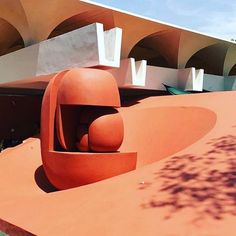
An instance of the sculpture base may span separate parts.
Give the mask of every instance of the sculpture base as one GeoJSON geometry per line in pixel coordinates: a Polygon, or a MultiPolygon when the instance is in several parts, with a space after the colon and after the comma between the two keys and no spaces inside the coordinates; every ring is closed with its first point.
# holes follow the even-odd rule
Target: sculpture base
{"type": "Polygon", "coordinates": [[[47,163],[43,164],[46,174],[49,180],[56,188],[60,190],[72,188],[84,185],[93,183],[99,181],[122,174],[134,170],[136,167],[137,157],[137,153],[133,152],[122,153],[118,152],[110,153],[89,153],[67,152],[59,152],[51,151],[53,152],[48,152],[42,155],[47,155],[47,163]]]}

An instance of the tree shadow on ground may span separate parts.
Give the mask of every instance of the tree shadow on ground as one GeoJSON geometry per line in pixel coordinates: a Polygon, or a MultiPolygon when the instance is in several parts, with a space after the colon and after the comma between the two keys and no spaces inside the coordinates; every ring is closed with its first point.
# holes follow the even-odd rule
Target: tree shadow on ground
{"type": "Polygon", "coordinates": [[[208,144],[210,146],[209,150],[201,156],[190,155],[174,156],[165,163],[164,167],[155,173],[152,181],[146,183],[139,188],[141,190],[149,189],[155,191],[151,198],[140,206],[145,209],[156,208],[166,208],[168,212],[164,219],[169,219],[182,210],[189,208],[193,209],[196,214],[195,218],[192,220],[203,220],[209,217],[216,220],[220,220],[227,216],[227,215],[236,216],[236,136],[228,135],[216,139],[212,139],[208,144]],[[158,182],[160,185],[154,184],[158,182]]]}

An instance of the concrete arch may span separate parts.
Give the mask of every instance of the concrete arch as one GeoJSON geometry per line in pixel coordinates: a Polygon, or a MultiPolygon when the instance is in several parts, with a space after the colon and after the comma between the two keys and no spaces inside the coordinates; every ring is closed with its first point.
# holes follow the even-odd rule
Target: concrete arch
{"type": "Polygon", "coordinates": [[[25,11],[26,16],[28,21],[30,33],[31,33],[31,44],[39,42],[48,38],[49,34],[53,31],[54,28],[60,24],[60,23],[76,14],[96,8],[97,7],[91,7],[90,5],[77,0],[49,0],[51,1],[45,0],[35,1],[21,0],[22,5],[25,11]]]}
{"type": "Polygon", "coordinates": [[[231,76],[236,75],[236,63],[231,69],[228,75],[231,76]]]}
{"type": "Polygon", "coordinates": [[[232,70],[236,63],[236,45],[231,45],[228,50],[225,58],[224,67],[224,75],[226,76],[232,74],[232,70]]]}
{"type": "Polygon", "coordinates": [[[82,27],[86,26],[95,22],[102,23],[104,27],[104,30],[108,30],[112,28],[114,28],[114,22],[112,12],[105,9],[101,11],[97,10],[88,11],[82,12],[84,13],[77,14],[67,19],[62,22],[52,31],[48,37],[49,38],[50,38],[63,34],[82,27]]]}
{"type": "Polygon", "coordinates": [[[24,47],[24,41],[22,37],[15,27],[5,20],[1,18],[0,19],[0,32],[1,30],[0,39],[0,56],[20,49],[24,47]]]}
{"type": "Polygon", "coordinates": [[[202,35],[192,32],[186,31],[182,31],[179,46],[178,64],[178,68],[185,68],[187,63],[192,56],[200,50],[209,46],[220,42],[220,40],[202,35]]]}
{"type": "Polygon", "coordinates": [[[194,67],[198,69],[204,69],[205,74],[223,75],[224,64],[225,58],[228,48],[227,44],[220,43],[216,43],[218,44],[211,45],[202,49],[197,52],[190,58],[186,64],[186,67],[194,67]]]}
{"type": "MultiPolygon", "coordinates": [[[[30,37],[30,33],[29,31],[27,18],[23,7],[22,6],[21,1],[17,0],[10,0],[12,1],[5,0],[1,0],[0,3],[0,15],[1,19],[5,20],[17,30],[23,39],[25,44],[26,45],[27,45],[27,41],[29,41],[30,37]]],[[[1,28],[1,24],[0,26],[1,28]]]]}
{"type": "Polygon", "coordinates": [[[147,64],[149,65],[167,67],[173,68],[177,68],[178,53],[180,36],[181,32],[180,30],[163,30],[165,31],[160,31],[150,35],[146,37],[141,40],[134,46],[129,55],[129,57],[133,57],[137,60],[141,60],[143,59],[147,60],[147,64]]]}
{"type": "Polygon", "coordinates": [[[122,43],[121,58],[127,58],[129,55],[134,46],[140,41],[146,37],[158,32],[162,32],[161,31],[173,29],[173,27],[156,22],[155,22],[145,19],[123,13],[115,11],[113,11],[114,22],[115,26],[121,28],[123,31],[122,39],[122,43]],[[129,24],[126,23],[129,22],[129,24]]]}

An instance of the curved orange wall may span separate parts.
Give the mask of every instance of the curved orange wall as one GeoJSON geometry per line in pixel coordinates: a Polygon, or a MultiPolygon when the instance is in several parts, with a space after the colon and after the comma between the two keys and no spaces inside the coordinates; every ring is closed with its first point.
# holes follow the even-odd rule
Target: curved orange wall
{"type": "Polygon", "coordinates": [[[210,131],[214,126],[216,122],[216,114],[209,109],[197,107],[167,107],[145,108],[145,105],[141,105],[142,108],[137,109],[129,107],[121,109],[121,113],[123,117],[125,129],[125,135],[123,143],[120,149],[122,151],[137,151],[138,155],[138,161],[137,166],[139,167],[157,161],[175,153],[187,147],[197,141],[210,131]]]}

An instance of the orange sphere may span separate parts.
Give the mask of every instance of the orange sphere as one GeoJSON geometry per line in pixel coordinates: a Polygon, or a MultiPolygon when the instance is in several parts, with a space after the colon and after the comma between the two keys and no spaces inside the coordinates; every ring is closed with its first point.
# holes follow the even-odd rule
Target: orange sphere
{"type": "Polygon", "coordinates": [[[123,122],[121,115],[118,113],[114,113],[116,114],[109,114],[103,115],[94,120],[89,127],[89,145],[91,150],[97,152],[110,152],[117,151],[120,146],[122,143],[124,135],[124,131],[123,122]]]}

